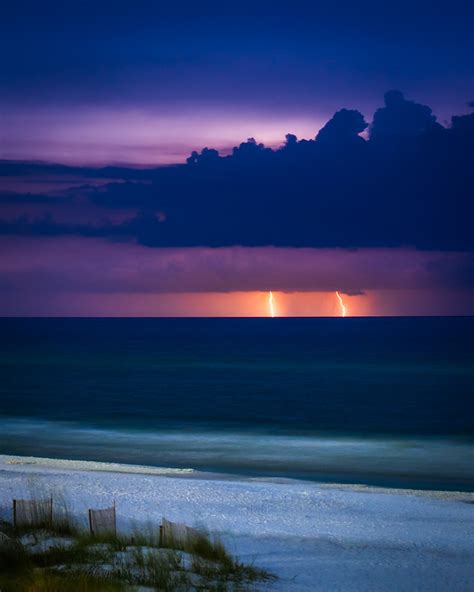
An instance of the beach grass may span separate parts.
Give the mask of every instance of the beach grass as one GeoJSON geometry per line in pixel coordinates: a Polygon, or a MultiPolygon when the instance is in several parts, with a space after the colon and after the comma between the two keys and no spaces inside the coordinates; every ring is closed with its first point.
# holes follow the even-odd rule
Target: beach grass
{"type": "Polygon", "coordinates": [[[49,522],[40,521],[15,527],[10,521],[1,521],[0,530],[6,536],[0,544],[0,591],[5,592],[109,592],[145,589],[167,592],[185,592],[195,590],[221,592],[235,590],[252,590],[256,583],[272,580],[274,576],[255,566],[242,563],[231,555],[218,537],[204,531],[198,531],[185,548],[162,548],[159,526],[148,524],[141,527],[136,525],[129,533],[105,533],[94,537],[75,516],[61,508],[49,522]]]}

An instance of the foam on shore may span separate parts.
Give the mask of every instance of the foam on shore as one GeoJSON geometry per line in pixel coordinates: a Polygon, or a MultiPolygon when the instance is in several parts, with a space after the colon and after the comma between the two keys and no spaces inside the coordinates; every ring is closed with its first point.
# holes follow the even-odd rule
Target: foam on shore
{"type": "Polygon", "coordinates": [[[174,476],[193,474],[193,469],[188,468],[155,467],[140,465],[135,465],[116,463],[92,461],[60,459],[10,455],[0,455],[0,465],[28,467],[38,469],[53,469],[81,471],[89,471],[154,475],[170,475],[174,476]]]}
{"type": "Polygon", "coordinates": [[[380,435],[355,435],[328,433],[275,433],[265,430],[214,429],[210,425],[201,429],[189,426],[185,429],[161,426],[136,429],[116,425],[100,426],[71,422],[0,417],[1,453],[13,455],[54,458],[59,454],[62,458],[143,467],[161,467],[183,469],[192,468],[196,472],[203,472],[210,479],[209,472],[231,479],[230,475],[250,475],[269,478],[274,477],[341,483],[368,483],[384,487],[468,491],[474,489],[473,444],[469,438],[380,435]]]}
{"type": "MultiPolygon", "coordinates": [[[[279,484],[308,483],[297,479],[264,477],[250,477],[198,471],[190,468],[157,467],[106,462],[48,458],[12,455],[0,455],[0,470],[13,469],[25,470],[25,472],[62,471],[78,471],[115,473],[177,477],[193,477],[198,479],[218,481],[231,481],[271,483],[279,484]]],[[[312,481],[312,484],[320,489],[370,493],[380,493],[402,495],[410,495],[474,503],[474,492],[434,490],[426,490],[384,487],[362,484],[320,483],[312,481]]]]}

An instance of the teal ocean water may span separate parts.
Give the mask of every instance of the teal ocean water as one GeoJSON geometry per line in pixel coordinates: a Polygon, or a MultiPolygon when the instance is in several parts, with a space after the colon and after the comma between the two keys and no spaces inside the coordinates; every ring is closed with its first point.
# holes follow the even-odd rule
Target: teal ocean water
{"type": "Polygon", "coordinates": [[[288,477],[323,481],[441,489],[474,490],[474,318],[350,318],[338,319],[0,319],[0,453],[175,467],[262,477],[288,477]]]}

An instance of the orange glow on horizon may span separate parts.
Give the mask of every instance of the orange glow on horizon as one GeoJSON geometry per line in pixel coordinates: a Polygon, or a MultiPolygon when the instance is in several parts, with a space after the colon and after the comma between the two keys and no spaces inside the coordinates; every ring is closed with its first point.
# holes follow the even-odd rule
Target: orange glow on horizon
{"type": "MultiPolygon", "coordinates": [[[[233,292],[171,293],[120,293],[112,294],[82,293],[75,299],[68,293],[63,295],[59,294],[52,299],[55,316],[92,316],[175,317],[269,317],[269,291],[234,291],[233,292]]],[[[473,291],[460,292],[432,292],[425,290],[377,290],[349,296],[343,295],[345,303],[350,299],[350,317],[378,316],[433,315],[448,315],[454,299],[461,301],[466,314],[472,314],[473,291]]],[[[276,317],[341,317],[340,305],[334,291],[324,292],[279,292],[272,292],[276,317]]],[[[40,308],[35,316],[47,316],[40,308]]],[[[25,312],[28,317],[29,308],[25,312]]]]}

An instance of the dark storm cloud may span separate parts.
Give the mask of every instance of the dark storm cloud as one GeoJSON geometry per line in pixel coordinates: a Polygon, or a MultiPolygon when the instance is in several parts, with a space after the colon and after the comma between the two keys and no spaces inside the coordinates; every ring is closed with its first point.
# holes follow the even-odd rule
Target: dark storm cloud
{"type": "MultiPolygon", "coordinates": [[[[56,222],[53,205],[45,210],[46,216],[21,216],[4,219],[0,226],[2,233],[44,236],[73,235],[129,239],[150,247],[265,245],[308,247],[388,247],[408,245],[425,249],[472,250],[474,246],[472,229],[474,182],[474,114],[454,117],[452,127],[446,128],[438,123],[428,107],[405,99],[398,90],[386,93],[384,107],[377,110],[366,141],[359,135],[369,127],[362,114],[355,110],[340,109],[312,140],[300,140],[290,134],[281,149],[272,150],[251,138],[233,149],[229,156],[221,156],[214,148],[193,152],[185,165],[135,172],[117,168],[112,171],[121,179],[100,185],[86,184],[63,194],[86,209],[95,206],[112,213],[92,224],[73,221],[56,222]],[[114,210],[130,211],[126,219],[112,220],[114,210]]],[[[86,169],[86,175],[92,175],[93,169],[86,169]]],[[[22,195],[18,203],[29,199],[22,195]]]]}
{"type": "MultiPolygon", "coordinates": [[[[236,147],[229,156],[220,156],[217,150],[206,148],[200,152],[193,152],[185,165],[138,171],[124,168],[84,169],[83,177],[116,177],[117,181],[76,186],[54,198],[35,194],[4,194],[0,200],[9,204],[9,216],[0,216],[0,233],[39,236],[75,235],[133,241],[149,247],[264,245],[307,247],[391,247],[408,245],[422,249],[472,250],[474,246],[472,229],[474,184],[474,114],[453,117],[451,127],[445,128],[438,123],[428,107],[408,100],[398,91],[389,91],[385,97],[385,106],[377,110],[366,141],[359,135],[369,127],[363,115],[355,110],[343,109],[335,113],[313,140],[300,140],[290,133],[281,149],[271,150],[252,138],[236,147]],[[84,216],[81,222],[63,215],[60,222],[55,214],[58,204],[72,203],[81,210],[99,208],[101,217],[94,222],[84,216]],[[45,203],[43,215],[31,214],[21,208],[26,202],[45,203]],[[129,213],[118,220],[113,215],[118,210],[129,213]],[[11,216],[12,207],[16,207],[17,215],[11,216]]],[[[24,165],[3,163],[4,174],[24,165]]],[[[30,164],[32,175],[39,172],[30,164]]],[[[69,169],[77,175],[82,169],[69,169]]]]}
{"type": "Polygon", "coordinates": [[[92,167],[69,166],[61,164],[38,162],[20,162],[5,160],[0,160],[0,182],[3,177],[19,177],[23,176],[48,177],[75,176],[79,178],[130,179],[148,179],[151,175],[147,169],[135,169],[118,166],[92,167]]]}
{"type": "MultiPolygon", "coordinates": [[[[331,120],[327,122],[325,126],[319,131],[316,137],[317,141],[323,145],[329,145],[340,146],[344,144],[356,143],[361,144],[364,140],[359,136],[368,126],[362,114],[356,110],[341,109],[340,111],[336,112],[331,120]]],[[[293,145],[296,138],[291,138],[290,141],[293,145]]]]}
{"type": "Polygon", "coordinates": [[[0,285],[5,289],[10,286],[12,290],[57,290],[69,292],[124,293],[193,293],[274,290],[280,291],[331,292],[338,290],[346,295],[357,296],[373,290],[460,290],[472,288],[472,280],[467,272],[474,264],[472,253],[421,251],[410,249],[305,249],[270,247],[233,247],[211,248],[207,247],[144,249],[135,244],[69,237],[62,240],[60,249],[56,238],[26,239],[19,237],[2,237],[0,241],[0,285]],[[12,265],[11,252],[15,252],[15,261],[12,265]]]}
{"type": "Polygon", "coordinates": [[[115,240],[131,240],[137,238],[140,243],[147,244],[147,236],[151,235],[155,236],[159,234],[160,216],[151,214],[140,213],[126,221],[115,224],[108,219],[95,224],[83,223],[57,222],[51,214],[47,214],[40,217],[19,216],[9,220],[0,220],[0,235],[47,237],[55,237],[69,235],[87,237],[100,237],[115,240]]]}
{"type": "Polygon", "coordinates": [[[0,191],[0,205],[5,204],[16,205],[16,206],[27,203],[42,204],[54,204],[57,200],[50,196],[41,194],[29,193],[24,193],[20,194],[16,192],[10,191],[0,191]]]}

